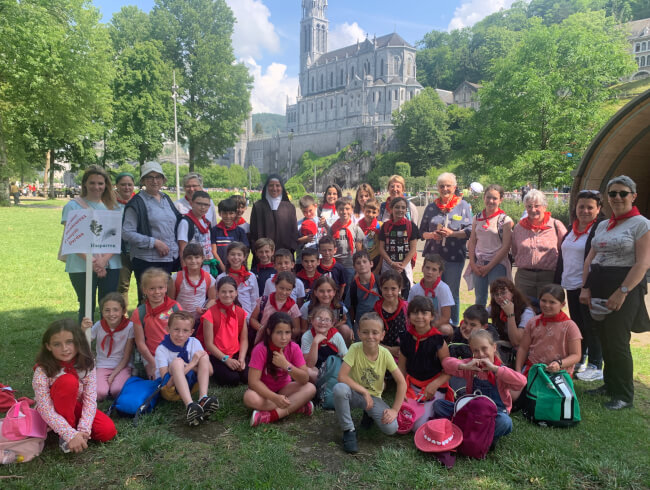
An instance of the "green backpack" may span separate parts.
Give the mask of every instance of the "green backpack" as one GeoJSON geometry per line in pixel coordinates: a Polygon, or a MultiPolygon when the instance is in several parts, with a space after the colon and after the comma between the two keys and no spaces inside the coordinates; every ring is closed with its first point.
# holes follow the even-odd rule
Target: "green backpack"
{"type": "Polygon", "coordinates": [[[536,424],[543,426],[570,427],[578,424],[581,419],[579,404],[575,392],[571,377],[566,371],[562,370],[555,373],[550,373],[545,370],[545,364],[536,364],[531,367],[529,372],[526,393],[526,398],[522,412],[525,417],[536,424]]]}
{"type": "Polygon", "coordinates": [[[338,376],[342,363],[342,361],[340,357],[336,355],[330,355],[321,365],[316,383],[317,393],[318,398],[323,409],[332,410],[334,409],[334,402],[333,391],[334,387],[338,382],[338,376]]]}

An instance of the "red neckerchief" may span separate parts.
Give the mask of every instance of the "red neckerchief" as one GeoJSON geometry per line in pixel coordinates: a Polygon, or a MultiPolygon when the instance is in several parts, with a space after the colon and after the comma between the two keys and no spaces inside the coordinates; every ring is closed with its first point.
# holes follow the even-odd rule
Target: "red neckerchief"
{"type": "Polygon", "coordinates": [[[268,345],[268,346],[272,353],[273,352],[283,352],[283,349],[279,347],[278,347],[271,341],[268,345]]]}
{"type": "Polygon", "coordinates": [[[274,292],[269,295],[269,299],[270,303],[272,306],[276,311],[280,311],[288,313],[291,308],[295,305],[295,300],[294,300],[290,297],[287,298],[285,302],[281,308],[278,307],[275,299],[276,293],[274,292]]]}
{"type": "MultiPolygon", "coordinates": [[[[492,372],[493,371],[488,371],[487,376],[488,381],[494,386],[496,386],[496,373],[492,372]]],[[[499,357],[495,356],[494,359],[493,364],[499,368],[502,364],[501,359],[500,361],[499,357]]]]}
{"type": "Polygon", "coordinates": [[[505,312],[501,309],[499,313],[499,319],[506,324],[507,324],[507,318],[508,318],[505,312]]]}
{"type": "Polygon", "coordinates": [[[341,218],[332,225],[331,230],[332,235],[334,239],[340,240],[340,233],[342,229],[345,229],[346,233],[349,251],[352,252],[354,249],[354,241],[352,233],[349,228],[352,224],[351,220],[346,224],[342,223],[341,218]]]}
{"type": "Polygon", "coordinates": [[[395,222],[392,218],[384,222],[384,233],[387,237],[395,226],[407,226],[407,232],[409,236],[406,238],[410,239],[410,231],[408,225],[411,221],[404,217],[396,221],[395,222]]]}
{"type": "Polygon", "coordinates": [[[360,289],[366,293],[363,298],[364,300],[368,298],[370,294],[375,296],[380,297],[380,294],[374,289],[376,281],[375,275],[371,273],[370,281],[369,283],[369,287],[367,288],[361,283],[358,274],[356,274],[354,279],[358,289],[360,289]]]}
{"type": "Polygon", "coordinates": [[[330,204],[326,202],[321,205],[321,209],[324,210],[331,210],[335,215],[336,211],[336,204],[330,204]]]}
{"type": "Polygon", "coordinates": [[[400,298],[399,298],[398,302],[398,306],[394,313],[388,318],[385,318],[383,314],[383,308],[384,299],[380,298],[375,304],[373,308],[375,312],[379,314],[383,321],[385,326],[385,330],[389,330],[388,323],[394,320],[399,315],[402,310],[405,310],[407,302],[400,298]]]}
{"type": "Polygon", "coordinates": [[[426,297],[430,294],[431,299],[436,297],[435,293],[435,289],[439,284],[441,281],[441,276],[439,276],[431,288],[429,288],[425,287],[423,278],[419,283],[422,288],[424,292],[424,296],[426,297]]]}
{"type": "Polygon", "coordinates": [[[236,270],[230,267],[229,266],[228,275],[236,280],[237,286],[243,283],[252,275],[246,268],[243,264],[236,270]]]}
{"type": "Polygon", "coordinates": [[[372,230],[376,230],[377,226],[378,223],[377,218],[374,218],[372,222],[368,225],[365,219],[366,218],[362,219],[357,223],[361,230],[363,231],[364,235],[366,235],[372,230]]]}
{"type": "MultiPolygon", "coordinates": [[[[150,316],[155,317],[162,313],[169,311],[174,305],[175,301],[170,298],[165,294],[165,298],[162,304],[154,308],[152,308],[149,300],[147,299],[145,302],[146,309],[146,313],[145,317],[150,316]]],[[[141,322],[144,326],[144,319],[140,319],[141,322]]]]}
{"type": "Polygon", "coordinates": [[[227,228],[223,223],[223,221],[220,221],[216,226],[216,227],[221,229],[224,231],[224,235],[227,237],[229,236],[228,233],[228,231],[232,231],[236,229],[237,227],[237,225],[234,221],[232,225],[232,226],[227,228]]]}
{"type": "Polygon", "coordinates": [[[505,214],[504,210],[499,209],[498,208],[496,212],[489,216],[486,216],[486,212],[485,209],[476,217],[477,221],[485,221],[485,224],[481,226],[485,229],[488,229],[490,224],[489,220],[501,214],[505,214]]]}
{"type": "Polygon", "coordinates": [[[316,270],[314,271],[314,275],[311,277],[307,276],[305,269],[302,269],[295,275],[299,278],[307,282],[308,287],[310,290],[315,280],[316,281],[322,275],[316,270]]]}
{"type": "Polygon", "coordinates": [[[460,201],[460,197],[454,194],[447,203],[443,203],[440,197],[435,200],[435,203],[440,210],[445,214],[449,213],[460,201]]]}
{"type": "MultiPolygon", "coordinates": [[[[318,348],[324,345],[329,346],[334,352],[338,353],[338,347],[331,342],[332,337],[339,331],[336,328],[332,327],[328,331],[325,339],[319,343],[318,348]]],[[[312,326],[311,331],[313,338],[315,338],[316,332],[312,326]]]]}
{"type": "Polygon", "coordinates": [[[596,221],[597,217],[596,219],[592,220],[586,227],[584,231],[580,232],[578,228],[579,223],[578,220],[574,220],[572,226],[572,230],[574,234],[575,238],[574,241],[577,241],[580,237],[581,236],[589,232],[589,231],[592,226],[596,221]]]}
{"type": "MultiPolygon", "coordinates": [[[[197,284],[191,282],[188,271],[187,267],[183,267],[183,272],[184,278],[189,286],[193,288],[194,290],[194,294],[196,295],[198,289],[204,281],[205,279],[205,273],[206,272],[201,269],[200,270],[200,278],[197,284]]],[[[206,283],[206,287],[207,285],[207,281],[205,281],[206,283]]]]}
{"type": "Polygon", "coordinates": [[[546,230],[552,228],[549,226],[547,224],[552,214],[548,211],[544,213],[544,217],[540,225],[533,225],[530,221],[528,217],[522,219],[519,223],[522,227],[528,230],[535,231],[541,231],[546,230]]]}
{"type": "Polygon", "coordinates": [[[435,327],[431,327],[428,331],[423,334],[419,334],[413,326],[408,321],[406,327],[408,333],[412,335],[416,340],[416,344],[415,351],[417,352],[420,342],[421,341],[435,335],[442,335],[440,331],[435,327]]]}
{"type": "Polygon", "coordinates": [[[238,226],[245,224],[247,223],[243,217],[239,217],[236,222],[235,224],[238,226]]]}
{"type": "Polygon", "coordinates": [[[330,266],[326,266],[322,263],[322,259],[320,260],[319,265],[326,273],[331,271],[334,267],[336,263],[336,259],[334,257],[332,260],[332,265],[330,266]]]}
{"type": "Polygon", "coordinates": [[[72,361],[68,361],[66,362],[62,361],[58,361],[58,363],[66,374],[71,374],[77,378],[79,378],[79,376],[75,366],[77,358],[76,356],[72,361]]]}
{"type": "Polygon", "coordinates": [[[108,338],[109,340],[109,345],[108,349],[107,358],[111,356],[114,339],[114,334],[123,330],[127,327],[130,321],[127,317],[123,317],[121,321],[115,329],[111,329],[106,320],[102,318],[100,322],[102,328],[107,334],[104,338],[101,343],[101,349],[105,351],[105,343],[108,338]]]}
{"type": "Polygon", "coordinates": [[[256,266],[258,270],[269,269],[273,268],[274,267],[274,263],[272,262],[267,263],[269,264],[264,264],[258,263],[256,266]]]}
{"type": "Polygon", "coordinates": [[[561,311],[557,314],[552,317],[545,317],[543,314],[539,316],[536,322],[536,326],[540,326],[540,322],[544,327],[549,323],[557,323],[565,321],[570,320],[570,317],[565,314],[565,313],[561,311]]]}
{"type": "Polygon", "coordinates": [[[119,203],[126,205],[130,200],[131,199],[135,196],[135,195],[134,191],[131,196],[127,200],[123,200],[118,197],[119,198],[116,198],[119,203]]]}
{"type": "Polygon", "coordinates": [[[237,318],[236,313],[235,306],[234,302],[229,305],[224,305],[218,298],[212,308],[214,308],[218,311],[220,315],[225,315],[227,317],[237,318]]]}
{"type": "Polygon", "coordinates": [[[198,229],[201,234],[205,234],[209,233],[211,225],[209,221],[207,219],[203,218],[207,224],[207,226],[204,226],[201,222],[201,220],[194,215],[192,211],[189,212],[185,214],[194,224],[198,229]]]}
{"type": "Polygon", "coordinates": [[[633,206],[630,211],[618,217],[613,214],[609,221],[606,232],[614,228],[621,221],[631,217],[637,216],[641,214],[636,206],[633,206]]]}

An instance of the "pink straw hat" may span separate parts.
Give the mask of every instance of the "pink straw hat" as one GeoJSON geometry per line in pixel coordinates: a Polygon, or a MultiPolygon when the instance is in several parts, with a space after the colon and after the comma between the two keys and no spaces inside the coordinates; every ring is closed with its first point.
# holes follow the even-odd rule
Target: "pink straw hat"
{"type": "Polygon", "coordinates": [[[414,438],[416,447],[423,452],[439,452],[450,451],[462,444],[463,436],[461,429],[454,425],[447,419],[442,418],[428,421],[417,430],[414,438]]]}

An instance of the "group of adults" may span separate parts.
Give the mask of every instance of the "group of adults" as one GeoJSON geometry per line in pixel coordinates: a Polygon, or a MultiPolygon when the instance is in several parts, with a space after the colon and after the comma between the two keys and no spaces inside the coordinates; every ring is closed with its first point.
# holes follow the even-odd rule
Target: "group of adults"
{"type": "MultiPolygon", "coordinates": [[[[458,192],[456,176],[451,173],[443,173],[437,178],[438,198],[427,206],[419,223],[420,235],[425,239],[424,254],[437,253],[444,259],[443,280],[451,289],[455,304],[452,308],[451,323],[459,324],[460,286],[467,257],[470,261],[464,275],[470,287],[475,289],[475,303],[486,305],[490,294],[491,317],[504,342],[516,347],[542,287],[556,281],[566,289],[570,314],[582,331],[584,366],[597,372],[605,363],[603,388],[598,389],[613,397],[608,408],[625,408],[633,402],[632,357],[629,344],[631,332],[649,330],[650,322],[645,306],[646,272],[650,266],[650,221],[641,215],[633,203],[637,196],[635,182],[627,176],[616,177],[607,183],[607,198],[612,211],[611,219],[604,219],[600,192],[584,190],[578,194],[572,214],[573,220],[569,232],[563,223],[550,215],[545,195],[534,188],[524,195],[525,215],[517,224],[499,208],[505,195],[501,185],[489,185],[484,192],[484,209],[476,214],[458,192]],[[517,268],[512,282],[512,265],[517,268]]],[[[188,173],[183,179],[184,197],[175,203],[162,191],[167,179],[158,162],[147,162],[141,168],[139,184],[141,191],[134,195],[135,178],[129,173],[118,174],[114,191],[110,177],[102,167],[92,166],[83,173],[81,198],[70,201],[63,209],[62,224],[70,211],[84,207],[96,209],[123,209],[123,251],[121,255],[94,255],[93,260],[93,311],[96,292],[101,297],[116,289],[127,296],[132,271],[140,288],[140,277],[148,267],[159,267],[171,273],[178,268],[178,247],[175,236],[175,227],[180,215],[189,212],[192,193],[202,189],[202,177],[196,173],[188,173]]],[[[296,251],[298,235],[296,210],[279,175],[270,175],[263,186],[261,199],[252,206],[249,237],[251,243],[262,237],[271,238],[278,248],[296,251]]],[[[68,255],[65,266],[79,301],[81,319],[85,296],[85,261],[81,255],[68,255]]],[[[380,219],[389,220],[391,200],[405,195],[406,182],[396,174],[388,180],[388,198],[381,204],[380,219]]],[[[406,218],[418,224],[418,210],[410,200],[406,218]]],[[[212,201],[206,217],[213,225],[216,221],[215,206],[212,201]]],[[[363,183],[363,192],[372,195],[372,188],[363,183]]]]}

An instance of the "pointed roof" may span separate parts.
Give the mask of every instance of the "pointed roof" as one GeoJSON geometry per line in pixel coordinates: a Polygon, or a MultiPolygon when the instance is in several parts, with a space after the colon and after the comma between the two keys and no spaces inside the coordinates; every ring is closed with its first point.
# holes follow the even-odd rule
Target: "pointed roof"
{"type": "Polygon", "coordinates": [[[376,38],[375,43],[367,38],[362,41],[358,41],[354,44],[325,53],[316,60],[316,64],[320,65],[332,61],[344,59],[347,57],[353,56],[360,52],[388,47],[406,47],[414,49],[412,45],[407,42],[396,32],[376,38]]]}

